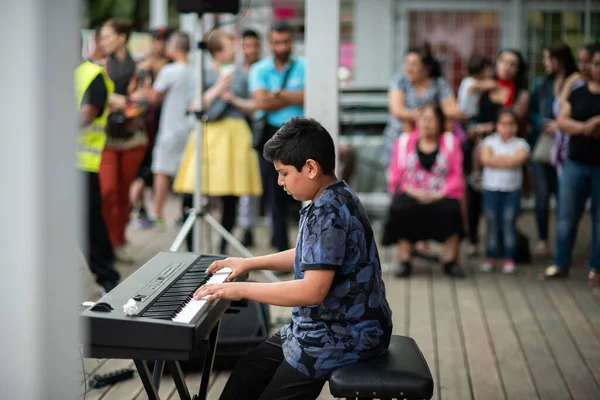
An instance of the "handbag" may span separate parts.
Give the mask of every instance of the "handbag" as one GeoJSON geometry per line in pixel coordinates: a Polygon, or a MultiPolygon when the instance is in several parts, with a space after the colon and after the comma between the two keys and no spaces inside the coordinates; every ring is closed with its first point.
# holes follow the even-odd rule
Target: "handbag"
{"type": "Polygon", "coordinates": [[[532,161],[545,164],[551,164],[552,158],[552,151],[554,146],[555,138],[549,134],[541,133],[534,147],[531,157],[532,161]]]}
{"type": "MultiPolygon", "coordinates": [[[[263,116],[253,121],[251,129],[253,134],[253,141],[252,145],[254,149],[261,151],[266,142],[270,139],[269,134],[269,126],[267,120],[270,113],[264,112],[263,116]]],[[[281,83],[280,90],[284,89],[286,85],[292,70],[295,65],[295,61],[292,61],[291,65],[286,72],[281,83]]]]}

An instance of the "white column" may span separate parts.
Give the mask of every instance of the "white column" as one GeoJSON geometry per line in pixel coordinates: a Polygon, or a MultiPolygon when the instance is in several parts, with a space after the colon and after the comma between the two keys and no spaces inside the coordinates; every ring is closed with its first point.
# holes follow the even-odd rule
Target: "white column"
{"type": "Polygon", "coordinates": [[[504,48],[508,47],[519,50],[525,53],[526,49],[526,37],[527,33],[525,28],[526,10],[523,0],[510,0],[509,5],[504,10],[502,17],[502,30],[506,33],[502,35],[502,47],[504,48]]]}
{"type": "Polygon", "coordinates": [[[235,20],[236,22],[237,15],[229,14],[220,14],[220,24],[222,25],[221,29],[225,32],[234,33],[236,32],[236,25],[235,20]]]}
{"type": "Polygon", "coordinates": [[[307,0],[305,12],[305,56],[306,60],[305,95],[304,105],[305,109],[305,116],[315,118],[327,129],[332,136],[337,149],[339,132],[339,92],[337,74],[339,62],[339,32],[340,6],[338,0],[325,1],[321,0],[307,0]]]}
{"type": "Polygon", "coordinates": [[[0,64],[2,82],[0,116],[3,132],[0,136],[0,186],[4,194],[0,197],[0,264],[3,268],[0,283],[0,313],[2,320],[0,331],[0,352],[2,359],[0,370],[0,399],[74,399],[81,395],[81,361],[79,357],[77,316],[81,273],[76,268],[77,258],[76,228],[78,207],[82,199],[75,169],[76,125],[74,102],[73,73],[79,58],[78,0],[23,0],[18,2],[4,2],[0,16],[0,25],[18,41],[0,40],[0,53],[12,55],[0,64]]]}
{"type": "Polygon", "coordinates": [[[196,53],[196,43],[199,38],[195,38],[196,32],[196,25],[198,17],[196,13],[189,13],[185,14],[180,14],[179,20],[180,24],[180,30],[188,34],[190,38],[191,48],[190,47],[189,60],[191,65],[195,65],[196,53]]]}
{"type": "Polygon", "coordinates": [[[592,40],[591,35],[591,24],[592,0],[586,0],[585,5],[584,29],[584,37],[585,43],[589,43],[592,40]]]}
{"type": "Polygon", "coordinates": [[[382,86],[387,87],[389,80],[393,73],[394,57],[396,53],[394,47],[395,5],[394,0],[370,0],[366,1],[356,0],[354,4],[354,44],[355,48],[354,85],[359,86],[382,86]]]}
{"type": "Polygon", "coordinates": [[[149,25],[151,30],[152,29],[159,27],[168,25],[168,0],[150,0],[149,18],[150,20],[149,25]]]}

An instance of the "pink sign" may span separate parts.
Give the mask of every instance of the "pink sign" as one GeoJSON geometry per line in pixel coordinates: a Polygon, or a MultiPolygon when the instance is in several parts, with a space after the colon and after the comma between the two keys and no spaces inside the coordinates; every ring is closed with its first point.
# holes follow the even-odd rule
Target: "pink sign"
{"type": "Polygon", "coordinates": [[[282,20],[291,19],[295,17],[295,12],[296,10],[292,8],[288,8],[274,7],[273,10],[273,18],[276,20],[282,20]]]}

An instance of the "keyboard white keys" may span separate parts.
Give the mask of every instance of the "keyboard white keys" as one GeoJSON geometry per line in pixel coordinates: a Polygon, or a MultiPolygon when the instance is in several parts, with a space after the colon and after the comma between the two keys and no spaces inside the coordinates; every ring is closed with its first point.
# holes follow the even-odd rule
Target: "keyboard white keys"
{"type": "MultiPolygon", "coordinates": [[[[206,300],[201,299],[197,300],[192,299],[176,316],[172,318],[172,322],[190,323],[195,317],[205,311],[209,304],[206,300]]],[[[232,271],[231,268],[223,268],[215,273],[208,281],[207,284],[213,284],[224,283],[232,271]]]]}

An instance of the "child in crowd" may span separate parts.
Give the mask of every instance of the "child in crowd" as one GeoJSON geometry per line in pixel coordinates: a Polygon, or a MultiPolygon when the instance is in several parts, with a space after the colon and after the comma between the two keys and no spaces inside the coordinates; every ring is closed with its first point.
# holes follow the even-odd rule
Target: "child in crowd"
{"type": "Polygon", "coordinates": [[[500,110],[496,122],[496,132],[484,139],[482,143],[480,160],[483,167],[482,185],[483,189],[483,205],[486,221],[486,259],[481,267],[481,271],[488,272],[493,269],[496,258],[500,257],[500,246],[504,257],[503,273],[510,274],[516,272],[515,259],[517,244],[516,222],[520,207],[521,189],[523,181],[523,171],[521,167],[526,163],[530,151],[529,146],[524,139],[517,137],[519,122],[515,114],[509,110],[500,110]]]}
{"type": "Polygon", "coordinates": [[[392,329],[392,313],[386,298],[380,261],[373,231],[365,211],[358,197],[345,182],[335,176],[335,150],[333,140],[327,131],[315,120],[304,118],[292,118],[266,143],[263,154],[266,159],[272,161],[278,173],[278,184],[297,201],[311,201],[302,211],[296,248],[273,254],[249,259],[231,258],[215,262],[207,271],[214,272],[226,267],[233,269],[229,279],[257,269],[294,272],[295,280],[273,283],[235,282],[213,285],[203,285],[195,294],[195,298],[238,300],[244,298],[263,303],[292,308],[292,321],[242,359],[234,369],[220,398],[233,400],[254,399],[317,399],[330,372],[340,366],[383,354],[389,346],[392,329]]]}
{"type": "Polygon", "coordinates": [[[495,89],[497,84],[493,79],[493,72],[491,60],[489,58],[477,55],[472,55],[467,64],[468,76],[462,80],[458,90],[457,101],[459,109],[466,114],[469,123],[478,115],[479,103],[482,93],[495,89]]]}
{"type": "Polygon", "coordinates": [[[493,77],[492,61],[486,57],[478,55],[472,55],[467,64],[468,76],[462,80],[458,90],[457,99],[458,108],[467,115],[467,121],[464,130],[469,133],[470,142],[469,151],[464,156],[471,165],[465,168],[465,172],[470,173],[469,178],[469,183],[476,188],[480,188],[481,182],[481,168],[479,164],[479,145],[481,140],[480,133],[474,128],[476,124],[476,118],[479,111],[479,105],[480,99],[483,93],[495,89],[497,84],[493,77]]]}

